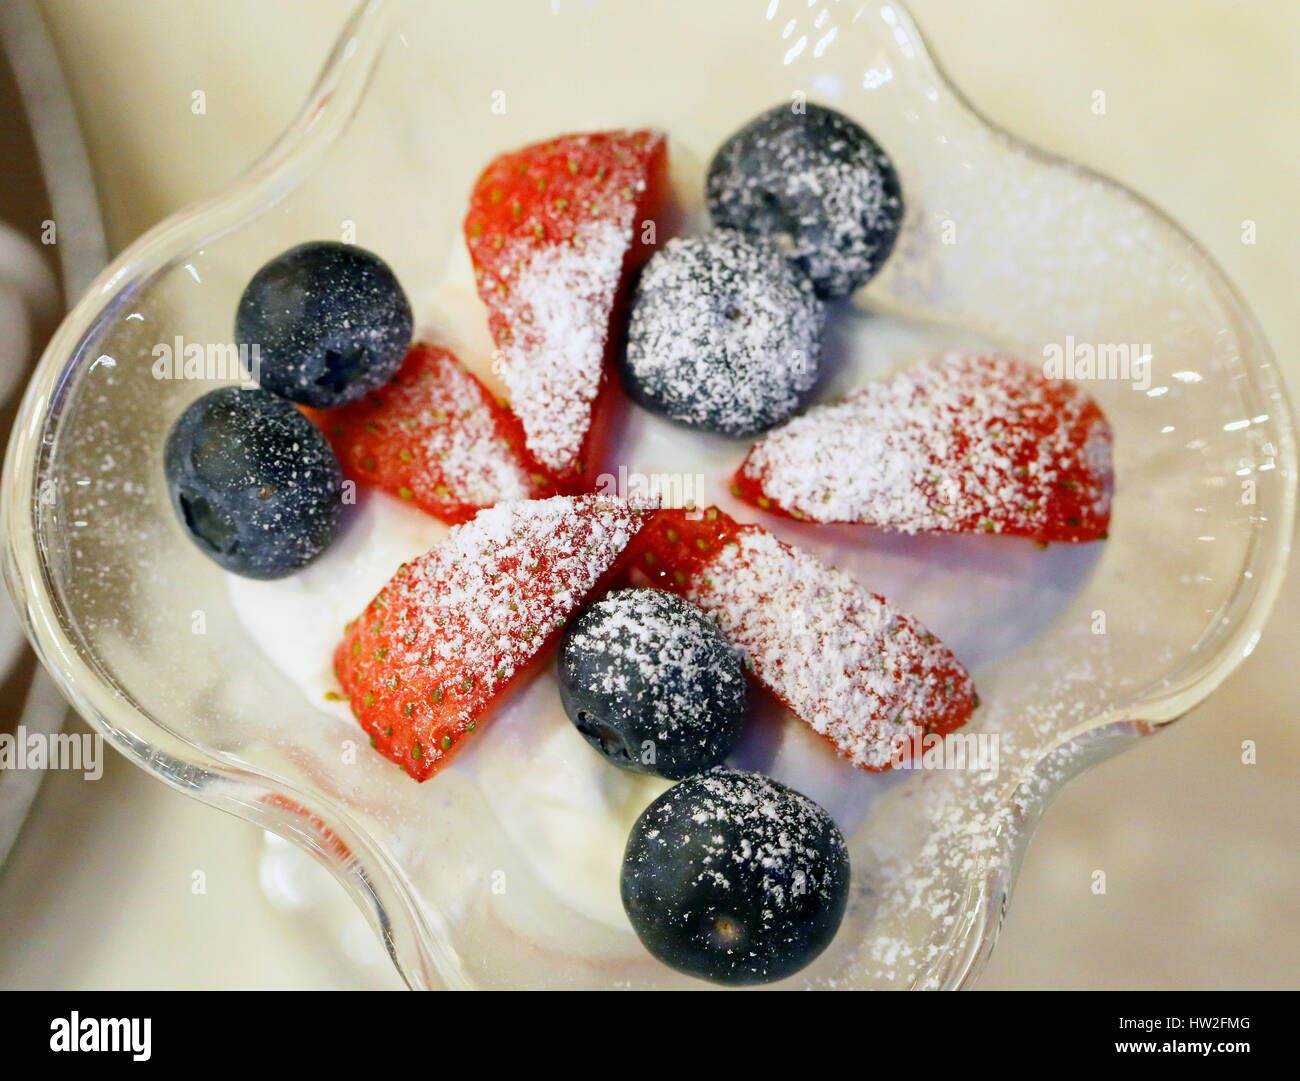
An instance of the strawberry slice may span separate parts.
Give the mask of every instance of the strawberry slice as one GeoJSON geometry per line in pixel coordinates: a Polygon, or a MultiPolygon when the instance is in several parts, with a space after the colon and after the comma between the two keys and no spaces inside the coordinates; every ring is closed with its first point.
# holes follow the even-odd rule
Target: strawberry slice
{"type": "Polygon", "coordinates": [[[907,760],[926,735],[942,736],[966,724],[976,703],[972,679],[950,651],[919,623],[841,572],[788,545],[757,525],[740,525],[715,507],[696,520],[683,511],[660,511],[634,542],[630,564],[655,584],[682,595],[707,611],[741,654],[755,678],[853,764],[869,771],[882,772],[907,760]]]}
{"type": "Polygon", "coordinates": [[[539,498],[555,494],[555,486],[525,450],[522,427],[509,409],[497,402],[484,385],[447,350],[419,343],[411,348],[400,369],[386,385],[357,402],[329,411],[304,410],[329,439],[346,474],[360,484],[374,486],[411,501],[430,514],[452,524],[467,520],[481,509],[505,500],[539,498]]]}
{"type": "Polygon", "coordinates": [[[994,532],[1034,538],[1038,542],[1104,540],[1108,529],[1113,488],[1112,439],[1109,426],[1094,400],[1072,383],[1048,378],[1010,357],[950,354],[930,360],[889,380],[860,389],[841,402],[813,409],[757,441],[735,476],[733,492],[762,508],[806,521],[863,523],[896,531],[994,532]]]}
{"type": "Polygon", "coordinates": [[[666,139],[660,132],[641,130],[564,136],[500,156],[487,167],[475,185],[465,223],[466,238],[480,294],[488,308],[490,329],[500,351],[500,373],[525,431],[530,452],[558,481],[577,489],[590,486],[583,478],[608,399],[608,361],[617,347],[615,327],[621,320],[628,274],[649,256],[656,238],[643,227],[660,213],[668,191],[666,139]]]}
{"type": "Polygon", "coordinates": [[[642,525],[643,513],[620,499],[595,495],[500,503],[452,530],[447,539],[413,562],[404,564],[358,619],[349,624],[334,657],[335,672],[355,714],[381,754],[402,766],[417,782],[429,778],[457,752],[495,698],[516,680],[588,594],[617,571],[623,550],[642,525]]]}

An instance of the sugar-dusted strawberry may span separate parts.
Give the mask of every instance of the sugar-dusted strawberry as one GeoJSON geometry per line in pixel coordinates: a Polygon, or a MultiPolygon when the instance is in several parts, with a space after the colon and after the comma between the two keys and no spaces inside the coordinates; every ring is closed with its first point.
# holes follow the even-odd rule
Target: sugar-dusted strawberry
{"type": "Polygon", "coordinates": [[[496,401],[484,385],[447,350],[419,343],[411,348],[399,370],[388,383],[354,403],[329,411],[305,410],[329,439],[346,474],[360,484],[373,485],[416,504],[429,513],[449,523],[463,522],[480,510],[505,500],[539,498],[555,494],[555,485],[526,452],[521,425],[508,408],[496,401]]]}
{"type": "Polygon", "coordinates": [[[334,657],[335,672],[354,713],[380,752],[421,782],[442,767],[473,733],[490,704],[517,678],[588,594],[617,571],[621,554],[642,523],[644,514],[620,499],[596,495],[501,503],[454,528],[445,540],[414,562],[403,565],[358,619],[349,624],[334,657]]]}
{"type": "Polygon", "coordinates": [[[732,490],[763,509],[816,522],[858,522],[896,531],[994,532],[1029,537],[1039,542],[1104,540],[1109,523],[1113,483],[1111,431],[1096,401],[1072,383],[1051,379],[1010,357],[952,354],[935,358],[883,382],[864,387],[838,403],[815,408],[758,440],[739,470],[732,490]]]}
{"type": "Polygon", "coordinates": [[[663,588],[679,593],[703,608],[739,650],[756,679],[855,766],[882,772],[908,759],[926,735],[943,736],[968,722],[976,701],[971,677],[950,651],[923,626],[841,572],[784,543],[758,525],[740,525],[714,507],[695,520],[682,511],[660,511],[634,542],[629,565],[663,588]]]}
{"type": "Polygon", "coordinates": [[[563,136],[497,157],[475,184],[465,222],[465,233],[480,293],[488,309],[490,329],[500,351],[500,373],[525,432],[530,453],[558,480],[577,489],[590,486],[583,476],[608,403],[609,359],[617,347],[627,275],[650,254],[655,237],[645,224],[660,214],[668,193],[666,140],[659,131],[641,130],[563,136]]]}

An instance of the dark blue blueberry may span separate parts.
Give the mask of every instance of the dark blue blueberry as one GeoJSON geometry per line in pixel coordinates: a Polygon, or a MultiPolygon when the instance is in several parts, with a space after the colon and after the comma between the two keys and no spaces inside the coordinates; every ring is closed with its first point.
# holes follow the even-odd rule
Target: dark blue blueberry
{"type": "Polygon", "coordinates": [[[664,590],[630,589],[610,593],[590,607],[566,630],[558,660],[562,703],[571,721],[591,746],[620,768],[677,780],[720,762],[729,752],[743,726],[746,698],[745,678],[739,659],[715,625],[693,604],[664,590]]]}
{"type": "Polygon", "coordinates": [[[849,858],[843,836],[826,811],[808,798],[762,775],[719,767],[680,782],[653,802],[634,824],[625,852],[621,883],[623,906],[642,943],[660,961],[690,975],[727,984],[765,983],[788,977],[814,960],[833,939],[846,909],[850,877],[849,858]]]}
{"type": "Polygon", "coordinates": [[[193,540],[210,558],[229,571],[251,578],[268,579],[286,576],[311,562],[326,549],[338,532],[341,514],[341,469],[330,446],[319,430],[293,404],[263,390],[223,387],[194,401],[174,424],[165,447],[164,464],[173,508],[193,540]]]}
{"type": "Polygon", "coordinates": [[[771,241],[730,230],[718,230],[708,235],[670,240],[647,262],[635,292],[622,371],[623,383],[631,397],[646,408],[687,426],[733,437],[752,436],[786,419],[802,405],[817,379],[825,312],[807,279],[787,262],[771,241]]]}
{"type": "Polygon", "coordinates": [[[865,130],[841,113],[810,103],[797,112],[794,104],[778,106],[758,116],[724,143],[711,162],[706,179],[706,199],[714,224],[769,237],[809,276],[821,297],[846,296],[877,274],[893,248],[905,213],[900,182],[889,156],[865,130]]]}
{"type": "Polygon", "coordinates": [[[412,339],[413,321],[409,300],[390,268],[379,257],[359,247],[336,242],[309,242],[290,249],[263,265],[247,286],[238,305],[235,334],[239,345],[258,346],[260,367],[253,373],[264,388],[298,403],[324,409],[357,400],[387,382],[400,366],[412,339]]]}

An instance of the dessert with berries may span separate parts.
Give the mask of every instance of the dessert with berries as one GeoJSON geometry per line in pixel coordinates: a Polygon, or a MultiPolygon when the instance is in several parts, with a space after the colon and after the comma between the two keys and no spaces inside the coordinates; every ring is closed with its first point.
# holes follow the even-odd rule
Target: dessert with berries
{"type": "Polygon", "coordinates": [[[195,401],[176,422],[164,458],[179,524],[229,574],[230,593],[251,637],[347,732],[368,736],[367,767],[422,799],[471,785],[517,846],[532,875],[569,906],[680,973],[733,986],[785,980],[815,961],[852,917],[850,841],[877,789],[871,777],[905,764],[921,739],[943,739],[977,717],[975,681],[925,611],[908,613],[873,589],[871,547],[876,532],[1006,534],[996,545],[1104,540],[1113,488],[1107,421],[1085,392],[993,352],[942,353],[886,379],[864,377],[838,401],[824,391],[828,367],[841,389],[851,374],[842,351],[823,348],[829,323],[842,335],[849,309],[824,302],[865,286],[887,261],[904,220],[903,190],[890,157],[854,120],[811,104],[771,109],[729,137],[713,156],[703,194],[716,229],[673,238],[662,231],[672,197],[666,135],[649,129],[567,134],[502,154],[487,164],[467,194],[465,279],[449,278],[436,325],[416,324],[405,290],[378,254],[331,242],[303,243],[257,269],[235,313],[239,341],[261,347],[260,389],[227,388],[195,401]],[[702,484],[680,506],[608,490],[608,478],[645,467],[699,474],[702,484]],[[468,326],[487,332],[493,351],[475,350],[468,326]]]}

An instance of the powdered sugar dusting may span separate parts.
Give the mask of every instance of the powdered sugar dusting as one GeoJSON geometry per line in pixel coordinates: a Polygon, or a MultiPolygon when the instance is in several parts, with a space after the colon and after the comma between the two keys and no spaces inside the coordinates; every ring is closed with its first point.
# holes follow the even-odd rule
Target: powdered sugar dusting
{"type": "Polygon", "coordinates": [[[1047,379],[1011,358],[951,353],[926,362],[890,380],[861,389],[842,402],[813,409],[757,442],[737,477],[742,486],[752,485],[781,510],[814,521],[863,522],[907,533],[922,531],[1004,532],[1056,540],[1094,539],[1106,530],[1112,491],[1110,430],[1095,403],[1073,384],[1047,379]]]}
{"type": "Polygon", "coordinates": [[[640,513],[622,500],[602,495],[500,503],[452,530],[442,543],[399,571],[368,608],[359,625],[351,629],[335,659],[358,716],[384,753],[420,777],[436,770],[487,704],[541,648],[610,568],[640,526],[640,513]],[[396,714],[408,720],[396,733],[378,722],[396,714]]]}
{"type": "Polygon", "coordinates": [[[802,111],[785,104],[758,116],[724,143],[711,163],[707,180],[707,197],[712,218],[720,226],[744,229],[774,238],[789,258],[807,273],[822,296],[841,296],[868,281],[890,255],[904,211],[898,177],[888,156],[869,134],[846,116],[810,102],[802,111]]]}
{"type": "Polygon", "coordinates": [[[479,177],[472,194],[464,229],[480,295],[488,310],[490,330],[498,347],[497,367],[526,432],[528,450],[546,468],[566,484],[579,485],[603,379],[603,364],[625,273],[648,254],[655,240],[643,230],[659,209],[666,192],[667,144],[662,132],[621,130],[561,136],[496,157],[479,177]]]}
{"type": "Polygon", "coordinates": [[[529,498],[535,486],[527,466],[508,444],[502,444],[492,411],[483,402],[483,389],[471,373],[458,365],[452,365],[430,393],[410,433],[428,469],[428,476],[440,475],[444,486],[464,502],[488,508],[503,501],[529,498]],[[456,418],[457,423],[445,423],[446,418],[456,418]]]}
{"type": "MultiPolygon", "coordinates": [[[[805,908],[807,894],[829,901],[843,888],[842,874],[848,869],[845,842],[825,811],[810,799],[761,774],[716,767],[676,786],[654,802],[632,836],[637,849],[629,873],[638,874],[638,865],[653,859],[645,850],[673,845],[682,839],[665,825],[675,821],[689,821],[699,828],[690,838],[697,855],[696,881],[720,891],[758,889],[763,899],[764,928],[778,927],[781,913],[805,908]]],[[[698,920],[698,912],[691,910],[670,914],[684,921],[698,920]]]]}
{"type": "Polygon", "coordinates": [[[745,687],[744,673],[726,640],[700,610],[680,597],[660,589],[625,589],[610,593],[587,608],[569,634],[560,662],[569,686],[604,700],[603,719],[658,742],[663,776],[680,776],[699,767],[691,749],[716,751],[716,762],[727,749],[744,717],[745,687]],[[689,768],[676,771],[685,762],[689,768]]]}
{"type": "Polygon", "coordinates": [[[341,409],[312,413],[313,418],[331,440],[342,464],[357,482],[378,486],[451,523],[465,520],[477,510],[503,501],[554,494],[552,483],[526,453],[522,428],[506,407],[493,399],[486,387],[447,350],[424,344],[413,346],[401,368],[383,388],[341,409]]]}
{"type": "Polygon", "coordinates": [[[546,467],[561,471],[570,467],[581,452],[600,383],[609,330],[609,318],[620,281],[624,259],[632,239],[633,204],[628,201],[619,220],[598,219],[585,222],[576,228],[571,242],[538,249],[528,241],[514,240],[504,251],[502,279],[509,292],[497,304],[513,331],[500,345],[501,377],[526,432],[528,449],[546,467]],[[517,264],[519,269],[511,276],[506,271],[517,264]]]}
{"type": "Polygon", "coordinates": [[[732,436],[754,435],[787,418],[799,407],[817,380],[825,314],[807,279],[787,263],[773,243],[732,230],[719,230],[704,236],[671,239],[647,264],[639,283],[629,328],[626,362],[628,388],[643,405],[684,424],[732,436]]]}
{"type": "MultiPolygon", "coordinates": [[[[915,790],[894,792],[873,822],[870,845],[881,861],[881,889],[869,932],[846,971],[859,971],[881,986],[931,988],[952,983],[954,975],[953,935],[970,914],[972,884],[981,883],[1004,905],[1017,849],[1022,849],[1037,814],[1054,793],[1085,764],[1104,753],[1107,740],[1135,738],[1109,725],[1062,741],[1061,736],[1115,706],[1107,682],[1112,660],[1107,636],[1093,636],[1085,628],[1068,632],[1075,642],[1059,644],[1079,660],[1057,674],[1046,697],[1036,681],[1042,658],[1025,657],[1013,662],[1005,683],[994,691],[983,727],[999,738],[1000,770],[989,773],[969,770],[923,773],[915,790]],[[917,922],[936,931],[918,937],[917,922]],[[1085,651],[1095,647],[1100,651],[1084,660],[1085,651]]],[[[995,909],[984,914],[995,927],[1003,914],[995,909]]]]}
{"type": "MultiPolygon", "coordinates": [[[[403,589],[409,604],[407,621],[414,622],[418,640],[430,648],[434,657],[481,681],[489,694],[531,657],[540,644],[581,601],[634,535],[635,513],[621,500],[600,496],[505,502],[482,512],[471,521],[452,530],[447,539],[411,567],[403,589]]],[[[418,666],[424,651],[410,648],[400,658],[418,666]]]]}
{"type": "Polygon", "coordinates": [[[723,547],[685,588],[686,595],[710,613],[752,666],[757,676],[815,731],[832,742],[854,765],[873,770],[889,769],[914,738],[926,733],[974,695],[970,678],[947,649],[921,625],[840,572],[784,544],[762,529],[741,529],[734,543],[723,547]]]}

